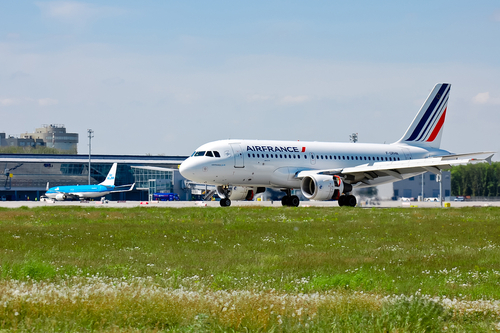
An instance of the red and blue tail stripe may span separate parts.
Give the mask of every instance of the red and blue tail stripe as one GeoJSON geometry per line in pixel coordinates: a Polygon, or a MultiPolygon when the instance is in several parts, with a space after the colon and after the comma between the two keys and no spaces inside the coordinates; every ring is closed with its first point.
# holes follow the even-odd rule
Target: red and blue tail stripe
{"type": "Polygon", "coordinates": [[[451,85],[446,83],[442,83],[436,85],[403,137],[399,142],[404,142],[409,144],[424,145],[438,148],[440,144],[441,134],[446,115],[447,105],[451,88],[451,85]]]}

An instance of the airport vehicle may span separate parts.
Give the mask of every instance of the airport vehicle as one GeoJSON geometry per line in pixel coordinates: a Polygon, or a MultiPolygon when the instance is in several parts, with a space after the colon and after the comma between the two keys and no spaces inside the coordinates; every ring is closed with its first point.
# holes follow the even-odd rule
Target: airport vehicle
{"type": "Polygon", "coordinates": [[[153,200],[164,201],[179,201],[180,199],[177,193],[154,193],[153,196],[153,200]]]}
{"type": "Polygon", "coordinates": [[[47,189],[45,196],[55,201],[56,200],[61,201],[66,200],[90,198],[102,197],[110,193],[119,192],[124,192],[133,190],[135,183],[130,185],[116,186],[114,185],[117,166],[117,163],[114,163],[111,168],[105,180],[99,184],[95,185],[76,185],[52,187],[47,189]]]}
{"type": "Polygon", "coordinates": [[[491,162],[492,154],[482,160],[473,157],[491,153],[453,154],[440,148],[441,139],[451,87],[449,83],[438,83],[434,88],[401,139],[391,144],[379,144],[254,140],[224,140],[212,142],[202,145],[187,159],[180,165],[180,173],[186,178],[196,182],[216,185],[217,193],[221,198],[220,206],[230,206],[232,200],[242,200],[264,191],[266,187],[280,189],[286,193],[282,200],[283,206],[298,206],[301,200],[290,192],[294,189],[300,189],[307,200],[338,200],[339,206],[356,206],[357,200],[351,193],[352,189],[379,185],[413,177],[428,171],[436,174],[455,165],[465,164],[477,161],[491,162]]]}

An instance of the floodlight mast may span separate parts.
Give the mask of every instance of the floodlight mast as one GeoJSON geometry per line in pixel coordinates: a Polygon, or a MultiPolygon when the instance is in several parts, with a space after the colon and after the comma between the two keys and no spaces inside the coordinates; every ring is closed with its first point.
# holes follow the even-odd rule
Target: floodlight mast
{"type": "Polygon", "coordinates": [[[350,137],[350,141],[353,143],[354,143],[358,142],[358,133],[353,133],[348,137],[350,137]]]}
{"type": "Polygon", "coordinates": [[[89,147],[89,154],[88,171],[88,185],[91,185],[91,139],[95,136],[93,135],[94,131],[92,129],[88,129],[89,147]]]}

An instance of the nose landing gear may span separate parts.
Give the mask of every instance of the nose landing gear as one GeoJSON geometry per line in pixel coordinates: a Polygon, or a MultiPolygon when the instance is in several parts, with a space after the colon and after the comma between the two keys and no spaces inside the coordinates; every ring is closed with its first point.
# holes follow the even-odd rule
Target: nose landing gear
{"type": "Polygon", "coordinates": [[[231,200],[227,198],[222,198],[220,201],[220,206],[223,207],[229,207],[231,204],[231,200]]]}

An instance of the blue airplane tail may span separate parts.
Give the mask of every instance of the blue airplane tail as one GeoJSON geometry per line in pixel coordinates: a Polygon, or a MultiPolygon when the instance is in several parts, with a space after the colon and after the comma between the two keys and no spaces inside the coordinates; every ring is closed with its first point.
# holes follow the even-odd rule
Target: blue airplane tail
{"type": "Polygon", "coordinates": [[[117,163],[114,163],[111,168],[105,180],[98,185],[110,186],[114,186],[115,182],[116,172],[117,167],[117,163]]]}

